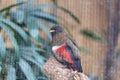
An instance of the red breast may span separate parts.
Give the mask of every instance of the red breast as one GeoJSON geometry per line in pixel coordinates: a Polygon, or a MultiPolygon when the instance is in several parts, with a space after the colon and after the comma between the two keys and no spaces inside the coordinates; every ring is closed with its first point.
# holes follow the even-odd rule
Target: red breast
{"type": "Polygon", "coordinates": [[[55,55],[56,54],[60,54],[64,59],[70,63],[74,64],[72,63],[74,63],[71,57],[71,56],[68,51],[67,51],[65,46],[67,45],[64,44],[60,46],[53,46],[52,49],[55,55]]]}

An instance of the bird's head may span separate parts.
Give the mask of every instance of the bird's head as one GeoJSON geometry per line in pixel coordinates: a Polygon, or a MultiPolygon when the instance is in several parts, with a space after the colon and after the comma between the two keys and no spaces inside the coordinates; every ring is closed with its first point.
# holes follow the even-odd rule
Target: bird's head
{"type": "Polygon", "coordinates": [[[53,26],[50,30],[50,32],[52,36],[53,38],[53,36],[62,32],[63,32],[63,29],[59,26],[53,26]]]}

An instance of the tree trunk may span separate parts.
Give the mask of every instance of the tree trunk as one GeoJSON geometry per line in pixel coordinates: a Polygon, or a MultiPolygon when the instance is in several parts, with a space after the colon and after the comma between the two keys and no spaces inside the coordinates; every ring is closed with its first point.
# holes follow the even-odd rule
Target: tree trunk
{"type": "Polygon", "coordinates": [[[116,45],[118,40],[119,26],[119,15],[120,1],[118,0],[114,0],[114,2],[111,1],[113,0],[107,0],[107,10],[108,24],[108,48],[106,56],[106,65],[104,79],[107,80],[114,80],[114,64],[115,66],[114,61],[114,54],[116,45]],[[113,5],[114,7],[115,8],[112,7],[113,5]]]}

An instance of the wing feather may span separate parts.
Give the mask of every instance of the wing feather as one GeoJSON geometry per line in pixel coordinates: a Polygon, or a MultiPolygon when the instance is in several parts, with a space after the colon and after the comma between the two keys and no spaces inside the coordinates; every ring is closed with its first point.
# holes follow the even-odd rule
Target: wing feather
{"type": "MultiPolygon", "coordinates": [[[[75,55],[75,53],[73,52],[76,52],[71,49],[74,47],[69,44],[66,44],[66,48],[71,56],[73,61],[75,65],[75,69],[80,72],[83,72],[82,68],[81,63],[80,57],[75,55]]],[[[79,53],[78,52],[78,54],[79,54],[79,53]]]]}

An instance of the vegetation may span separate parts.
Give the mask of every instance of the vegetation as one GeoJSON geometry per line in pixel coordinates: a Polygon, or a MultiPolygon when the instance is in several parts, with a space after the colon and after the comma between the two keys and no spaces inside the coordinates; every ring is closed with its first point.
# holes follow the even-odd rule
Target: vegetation
{"type": "MultiPolygon", "coordinates": [[[[50,45],[51,36],[49,32],[49,26],[56,25],[54,24],[59,24],[61,19],[59,18],[55,15],[53,15],[53,12],[48,12],[44,10],[49,9],[53,9],[57,6],[48,4],[33,5],[32,3],[36,0],[29,0],[26,2],[21,1],[23,0],[18,0],[18,2],[17,4],[13,4],[0,10],[0,32],[1,30],[0,37],[0,44],[1,42],[0,51],[0,76],[2,80],[6,79],[9,80],[32,80],[47,80],[47,77],[42,73],[42,69],[43,65],[48,58],[50,57],[51,53],[51,43],[50,45]],[[6,37],[9,38],[9,42],[11,42],[12,46],[9,47],[7,46],[5,41],[6,37]],[[43,37],[40,36],[41,32],[45,32],[45,33],[49,40],[47,40],[43,37]],[[4,36],[5,33],[8,36],[4,36]]],[[[57,9],[60,9],[67,14],[69,14],[75,21],[79,23],[79,19],[72,13],[68,10],[62,7],[57,7],[57,9]]]]}

